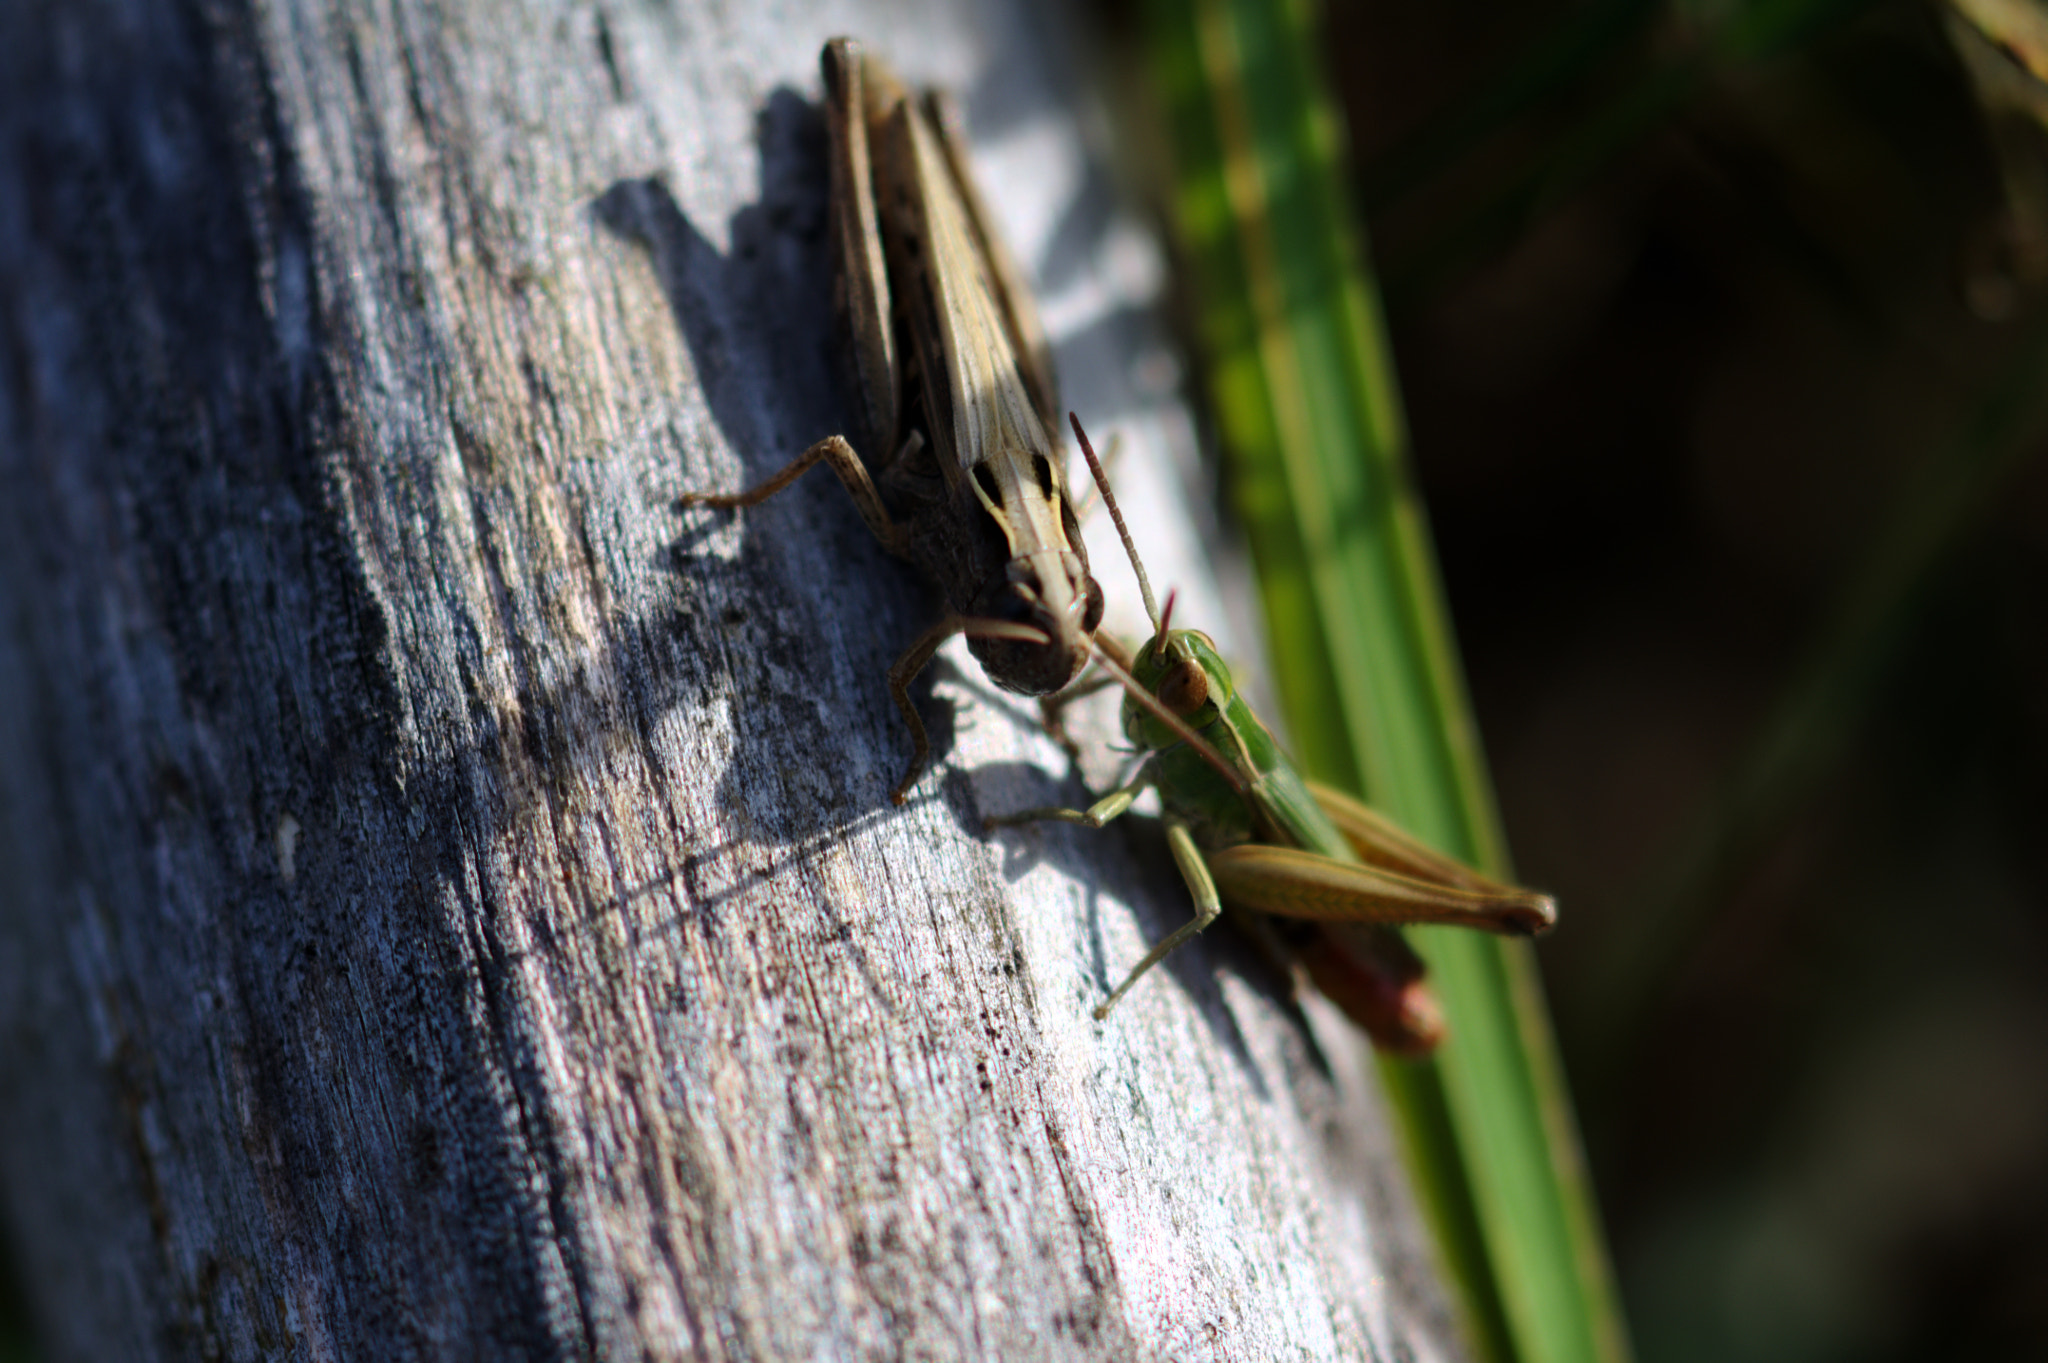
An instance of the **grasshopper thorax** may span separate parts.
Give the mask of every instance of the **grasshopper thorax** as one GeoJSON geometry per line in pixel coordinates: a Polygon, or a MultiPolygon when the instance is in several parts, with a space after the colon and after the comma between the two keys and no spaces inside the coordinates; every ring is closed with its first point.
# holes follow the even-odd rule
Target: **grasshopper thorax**
{"type": "MultiPolygon", "coordinates": [[[[1230,671],[1207,634],[1192,630],[1170,630],[1147,642],[1131,669],[1133,678],[1165,707],[1199,735],[1216,723],[1235,696],[1230,671]]],[[[1181,741],[1181,735],[1151,710],[1127,697],[1122,715],[1125,736],[1146,750],[1161,750],[1181,741]]]]}

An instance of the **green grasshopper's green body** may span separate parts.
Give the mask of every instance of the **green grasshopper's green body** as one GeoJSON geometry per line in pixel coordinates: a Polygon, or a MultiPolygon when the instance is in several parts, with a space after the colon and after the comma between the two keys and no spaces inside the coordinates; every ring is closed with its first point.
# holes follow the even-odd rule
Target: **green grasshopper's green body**
{"type": "MultiPolygon", "coordinates": [[[[1183,718],[1194,732],[1230,756],[1234,750],[1252,791],[1249,800],[1220,778],[1202,751],[1187,744],[1155,714],[1136,703],[1126,703],[1123,720],[1126,736],[1152,754],[1142,769],[1170,815],[1185,823],[1200,846],[1216,850],[1253,842],[1274,842],[1328,852],[1340,843],[1335,827],[1316,804],[1304,781],[1234,685],[1212,641],[1200,632],[1181,629],[1148,647],[1131,669],[1134,679],[1156,696],[1177,662],[1191,659],[1203,674],[1208,701],[1183,718]]],[[[1161,698],[1179,714],[1170,698],[1161,698]]]]}
{"type": "MultiPolygon", "coordinates": [[[[989,821],[993,825],[1052,819],[1099,827],[1127,811],[1146,788],[1158,790],[1171,850],[1196,903],[1197,916],[1150,950],[1096,1012],[1101,1018],[1149,969],[1206,927],[1225,906],[1283,920],[1254,928],[1266,942],[1295,954],[1318,987],[1388,1049],[1411,1053],[1427,1050],[1441,1037],[1441,1025],[1418,959],[1391,927],[1406,924],[1447,924],[1513,935],[1543,932],[1555,923],[1555,904],[1548,896],[1496,882],[1426,846],[1357,800],[1304,779],[1237,689],[1212,640],[1195,630],[1168,630],[1153,611],[1158,629],[1134,659],[1099,644],[1104,663],[1126,683],[1123,732],[1146,756],[1130,780],[1085,811],[1040,808],[989,821]]],[[[1075,425],[1092,467],[1096,459],[1075,425]]]]}

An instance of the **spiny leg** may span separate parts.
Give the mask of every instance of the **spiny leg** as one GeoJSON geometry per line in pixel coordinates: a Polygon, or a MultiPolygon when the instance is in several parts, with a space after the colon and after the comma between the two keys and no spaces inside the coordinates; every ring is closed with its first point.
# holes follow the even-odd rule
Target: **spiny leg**
{"type": "Polygon", "coordinates": [[[754,506],[781,492],[815,464],[825,462],[841,480],[871,531],[889,552],[901,558],[908,555],[908,533],[889,516],[862,460],[843,436],[833,435],[816,442],[783,469],[756,486],[735,494],[687,493],[679,499],[679,505],[734,509],[754,506]]]}
{"type": "Polygon", "coordinates": [[[887,675],[891,696],[911,734],[914,750],[909,768],[890,793],[891,802],[900,806],[906,802],[908,792],[930,759],[930,744],[926,730],[908,693],[908,687],[947,639],[964,631],[968,622],[961,617],[949,615],[926,630],[891,666],[887,675]]]}
{"type": "Polygon", "coordinates": [[[1141,775],[1140,779],[1109,793],[1085,811],[1062,807],[1040,807],[984,818],[984,829],[989,831],[1002,826],[1013,826],[1042,821],[1070,822],[1098,829],[1127,811],[1150,782],[1141,775]]]}
{"type": "Polygon", "coordinates": [[[1104,1020],[1117,1002],[1154,966],[1214,922],[1220,913],[1220,898],[1201,851],[1187,826],[1175,819],[1167,822],[1168,841],[1177,864],[1195,902],[1196,916],[1153,947],[1103,1003],[1094,1010],[1096,1020],[1104,1020]]]}
{"type": "Polygon", "coordinates": [[[912,736],[914,751],[912,762],[904,777],[891,792],[892,803],[905,804],[908,791],[930,759],[930,745],[926,730],[909,697],[908,687],[946,640],[956,635],[1017,640],[1045,644],[1046,634],[1030,626],[1004,620],[948,615],[925,631],[888,670],[890,693],[912,736]]]}

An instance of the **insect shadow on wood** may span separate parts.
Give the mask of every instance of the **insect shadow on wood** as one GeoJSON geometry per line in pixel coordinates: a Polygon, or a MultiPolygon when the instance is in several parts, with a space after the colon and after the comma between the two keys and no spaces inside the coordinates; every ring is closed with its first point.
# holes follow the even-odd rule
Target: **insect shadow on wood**
{"type": "Polygon", "coordinates": [[[734,212],[727,223],[730,247],[724,252],[689,219],[667,184],[657,176],[622,180],[611,185],[591,206],[599,223],[613,234],[645,247],[689,351],[705,401],[727,445],[767,464],[777,463],[795,428],[831,427],[844,420],[832,380],[832,268],[827,243],[825,128],[819,109],[786,87],[772,92],[755,118],[760,188],[755,202],[734,212]]]}
{"type": "MultiPolygon", "coordinates": [[[[646,251],[691,359],[697,383],[724,445],[741,453],[752,470],[772,469],[822,434],[846,429],[849,412],[837,366],[827,199],[829,176],[824,115],[816,105],[786,87],[772,92],[756,117],[759,195],[728,218],[725,251],[690,219],[667,184],[655,176],[614,182],[591,206],[599,226],[646,251]]],[[[698,513],[669,546],[667,565],[690,604],[676,618],[691,648],[727,659],[732,673],[725,691],[748,699],[730,710],[735,755],[718,792],[723,805],[747,816],[747,826],[793,844],[845,824],[849,813],[874,799],[856,764],[815,762],[817,747],[852,725],[883,734],[895,723],[881,695],[834,686],[829,696],[813,684],[819,671],[817,631],[763,628],[762,618],[829,617],[831,601],[805,600],[775,577],[698,551],[727,527],[698,513]],[[806,789],[798,799],[759,778],[798,767],[806,789]]],[[[908,576],[889,569],[842,492],[822,484],[807,491],[806,525],[828,537],[818,556],[845,563],[863,579],[864,618],[858,628],[835,628],[834,637],[858,653],[839,664],[862,676],[885,668],[894,638],[914,636],[926,607],[908,576]]],[[[952,716],[919,697],[941,744],[952,741],[952,716]]],[[[747,553],[758,553],[766,543],[750,535],[747,553]]]]}
{"type": "MultiPolygon", "coordinates": [[[[805,949],[845,952],[873,998],[893,1012],[901,1002],[887,982],[888,970],[878,965],[854,926],[854,917],[843,909],[826,881],[812,873],[823,850],[840,844],[889,814],[880,806],[847,822],[821,828],[786,842],[766,861],[751,861],[741,875],[730,875],[727,859],[752,840],[679,849],[681,856],[649,878],[623,889],[614,902],[621,909],[645,900],[663,900],[680,905],[678,913],[651,918],[643,936],[650,940],[692,933],[711,944],[731,933],[748,934],[755,921],[743,908],[737,918],[726,911],[731,904],[745,904],[746,896],[760,884],[798,876],[808,888],[808,901],[817,908],[817,927],[805,949]]],[[[686,1007],[688,1001],[687,986],[679,981],[671,1001],[686,1007]]]]}

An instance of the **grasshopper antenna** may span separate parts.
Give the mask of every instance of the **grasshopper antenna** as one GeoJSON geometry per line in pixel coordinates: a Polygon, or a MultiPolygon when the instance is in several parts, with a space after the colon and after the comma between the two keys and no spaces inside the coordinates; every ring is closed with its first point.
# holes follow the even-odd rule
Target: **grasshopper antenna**
{"type": "Polygon", "coordinates": [[[1105,472],[1075,413],[1069,411],[1070,422],[1098,488],[1111,515],[1136,575],[1147,614],[1156,631],[1155,637],[1164,633],[1164,627],[1148,577],[1110,486],[1105,472]]]}
{"type": "MultiPolygon", "coordinates": [[[[1165,723],[1177,736],[1215,769],[1241,797],[1250,791],[1244,775],[1181,717],[1170,710],[1131,674],[1127,664],[1120,660],[1093,635],[1088,642],[1098,664],[1125,688],[1130,697],[1165,723]]],[[[1174,597],[1169,595],[1166,615],[1161,614],[1148,577],[1101,464],[1075,413],[1070,412],[1069,419],[1085,458],[1119,534],[1136,575],[1147,614],[1155,629],[1154,640],[1163,640],[1174,597]]]]}

